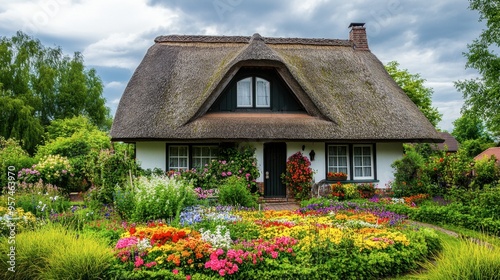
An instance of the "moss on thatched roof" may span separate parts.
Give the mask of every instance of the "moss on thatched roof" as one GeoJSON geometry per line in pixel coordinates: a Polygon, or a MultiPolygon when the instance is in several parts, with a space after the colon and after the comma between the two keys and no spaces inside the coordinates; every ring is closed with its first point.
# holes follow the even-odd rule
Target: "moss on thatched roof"
{"type": "Polygon", "coordinates": [[[381,62],[369,51],[355,51],[352,41],[344,40],[292,38],[268,38],[255,34],[251,37],[239,36],[183,36],[175,35],[158,37],[133,75],[120,101],[111,132],[112,139],[121,141],[150,140],[178,140],[191,139],[228,141],[249,139],[256,140],[284,139],[289,140],[324,140],[329,141],[356,140],[379,141],[408,141],[443,142],[432,125],[386,72],[381,62]],[[206,113],[241,67],[258,66],[274,67],[294,93],[306,110],[308,114],[266,113],[206,113]]]}

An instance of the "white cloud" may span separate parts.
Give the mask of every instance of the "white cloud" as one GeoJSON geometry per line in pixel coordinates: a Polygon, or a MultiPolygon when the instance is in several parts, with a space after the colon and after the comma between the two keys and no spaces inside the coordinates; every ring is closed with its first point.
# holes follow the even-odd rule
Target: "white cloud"
{"type": "Polygon", "coordinates": [[[107,83],[105,86],[106,89],[122,89],[127,85],[123,82],[117,81],[114,81],[107,83]]]}
{"type": "Polygon", "coordinates": [[[153,44],[153,41],[142,38],[137,34],[126,34],[114,33],[109,36],[87,46],[83,52],[87,64],[94,66],[99,66],[125,68],[132,70],[139,64],[141,57],[134,54],[137,53],[145,53],[148,47],[153,44]]]}
{"type": "Polygon", "coordinates": [[[177,12],[161,7],[147,6],[147,0],[126,1],[114,0],[89,0],[81,1],[57,0],[20,1],[0,0],[0,4],[4,11],[0,16],[0,24],[9,24],[14,29],[24,31],[33,35],[43,34],[86,41],[93,41],[105,38],[119,30],[128,34],[137,34],[152,28],[171,25],[178,16],[177,12]]]}

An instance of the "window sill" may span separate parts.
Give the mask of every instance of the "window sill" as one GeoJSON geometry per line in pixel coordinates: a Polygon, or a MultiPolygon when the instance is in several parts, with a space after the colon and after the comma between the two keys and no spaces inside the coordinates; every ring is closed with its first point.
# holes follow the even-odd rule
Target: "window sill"
{"type": "Polygon", "coordinates": [[[324,179],[325,182],[330,183],[335,183],[339,182],[344,184],[355,183],[379,183],[380,181],[375,179],[371,179],[355,180],[349,180],[337,181],[324,179]]]}

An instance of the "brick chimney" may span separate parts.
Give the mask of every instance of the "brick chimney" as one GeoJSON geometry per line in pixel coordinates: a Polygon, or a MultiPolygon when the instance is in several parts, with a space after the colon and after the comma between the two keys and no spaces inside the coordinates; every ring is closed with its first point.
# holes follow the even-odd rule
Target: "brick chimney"
{"type": "Polygon", "coordinates": [[[351,30],[349,34],[349,40],[353,42],[355,50],[365,51],[369,51],[368,43],[366,33],[366,28],[364,27],[365,23],[351,23],[348,27],[352,29],[351,30]]]}

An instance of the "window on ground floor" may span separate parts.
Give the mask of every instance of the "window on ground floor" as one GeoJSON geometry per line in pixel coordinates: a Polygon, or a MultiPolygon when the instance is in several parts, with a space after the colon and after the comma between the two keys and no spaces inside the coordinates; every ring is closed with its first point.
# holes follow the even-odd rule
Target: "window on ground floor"
{"type": "Polygon", "coordinates": [[[348,180],[364,180],[375,179],[374,162],[374,149],[372,144],[358,144],[354,145],[350,144],[332,144],[327,146],[327,172],[343,172],[348,174],[348,180]]]}
{"type": "Polygon", "coordinates": [[[168,170],[180,171],[184,171],[193,168],[199,168],[209,163],[213,160],[217,159],[218,153],[218,146],[212,145],[169,145],[167,151],[168,149],[168,170]]]}

